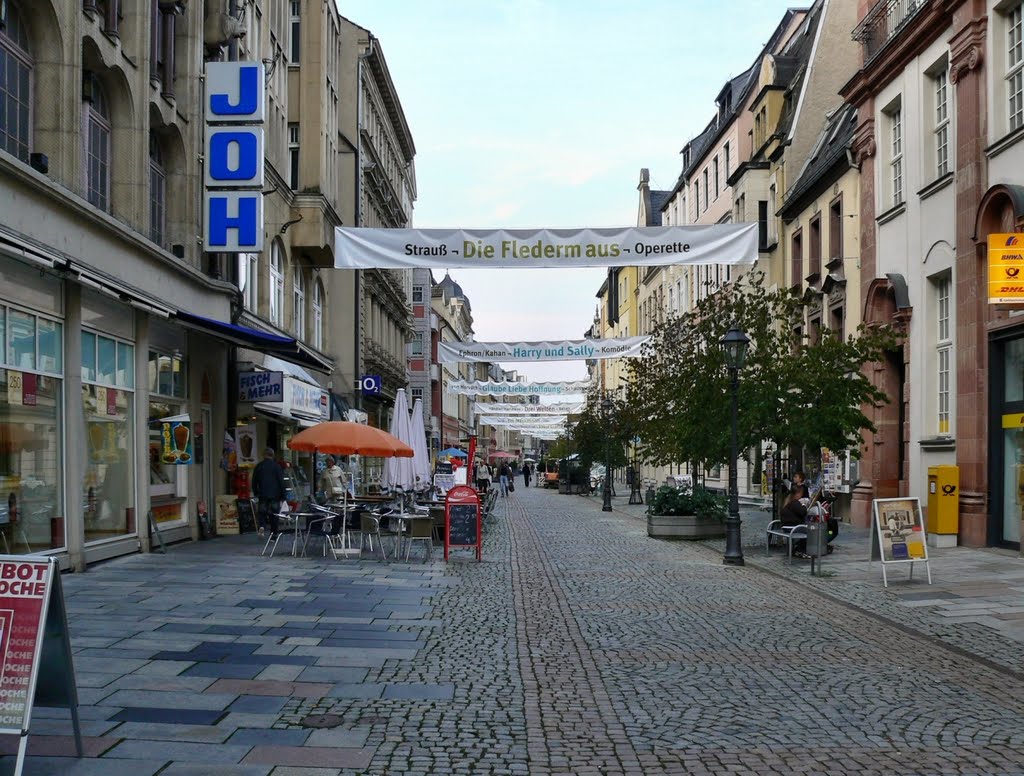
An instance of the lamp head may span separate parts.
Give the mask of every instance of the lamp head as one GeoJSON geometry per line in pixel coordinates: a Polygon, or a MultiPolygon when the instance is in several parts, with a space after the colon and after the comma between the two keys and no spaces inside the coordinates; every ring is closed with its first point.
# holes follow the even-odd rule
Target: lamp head
{"type": "Polygon", "coordinates": [[[745,358],[747,346],[750,340],[738,326],[733,325],[730,329],[720,340],[725,356],[727,365],[729,369],[740,369],[743,365],[745,358]]]}
{"type": "Polygon", "coordinates": [[[613,406],[613,402],[609,397],[605,397],[601,403],[601,407],[604,414],[609,414],[613,406]]]}

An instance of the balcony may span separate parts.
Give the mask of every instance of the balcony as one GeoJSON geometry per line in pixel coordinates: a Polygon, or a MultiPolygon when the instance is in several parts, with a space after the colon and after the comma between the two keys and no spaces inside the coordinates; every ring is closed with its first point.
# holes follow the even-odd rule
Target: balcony
{"type": "Polygon", "coordinates": [[[884,49],[909,23],[917,15],[933,1],[931,0],[878,0],[853,31],[853,39],[861,43],[864,50],[864,63],[868,63],[884,49]]]}

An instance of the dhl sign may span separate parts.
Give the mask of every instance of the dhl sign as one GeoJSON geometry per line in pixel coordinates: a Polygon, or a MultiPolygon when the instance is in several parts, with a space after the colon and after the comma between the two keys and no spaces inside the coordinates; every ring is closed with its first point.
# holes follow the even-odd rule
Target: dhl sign
{"type": "Polygon", "coordinates": [[[1011,233],[1009,234],[991,234],[988,239],[989,253],[989,303],[1024,303],[1024,233],[1011,233]]]}

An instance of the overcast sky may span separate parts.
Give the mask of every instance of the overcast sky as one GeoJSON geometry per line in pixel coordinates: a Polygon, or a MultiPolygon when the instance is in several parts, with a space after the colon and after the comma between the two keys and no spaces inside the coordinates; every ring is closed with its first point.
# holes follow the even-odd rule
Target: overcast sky
{"type": "MultiPolygon", "coordinates": [[[[775,0],[361,0],[337,0],[342,14],[378,37],[414,138],[418,192],[413,227],[506,228],[636,226],[640,168],[649,167],[653,189],[672,189],[680,173],[680,148],[706,125],[715,111],[714,98],[726,80],[748,69],[791,4],[775,0]]],[[[604,268],[562,270],[452,270],[471,303],[476,341],[500,341],[580,339],[593,320],[604,268]]],[[[543,364],[506,364],[536,381],[585,378],[584,361],[543,364]]]]}

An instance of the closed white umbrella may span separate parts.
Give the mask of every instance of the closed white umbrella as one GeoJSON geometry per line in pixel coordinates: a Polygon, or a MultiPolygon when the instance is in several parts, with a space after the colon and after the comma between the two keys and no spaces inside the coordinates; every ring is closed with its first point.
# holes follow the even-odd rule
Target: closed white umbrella
{"type": "Polygon", "coordinates": [[[422,400],[417,398],[414,403],[411,420],[411,429],[412,439],[410,443],[415,453],[412,461],[414,477],[419,477],[419,483],[416,490],[429,490],[432,484],[432,474],[427,445],[422,400]]]}
{"type": "MultiPolygon", "coordinates": [[[[383,483],[385,487],[390,490],[401,489],[406,492],[412,492],[415,484],[415,477],[411,458],[388,458],[385,462],[383,483]]],[[[409,446],[413,448],[408,403],[404,389],[397,390],[390,433],[409,446]]]]}

